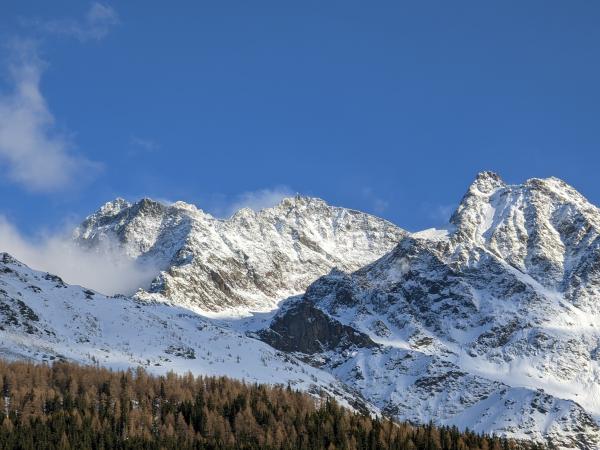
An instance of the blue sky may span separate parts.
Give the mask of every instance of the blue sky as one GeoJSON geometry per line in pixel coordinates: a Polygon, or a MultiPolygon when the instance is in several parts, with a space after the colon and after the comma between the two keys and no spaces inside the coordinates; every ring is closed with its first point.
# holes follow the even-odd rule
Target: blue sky
{"type": "Polygon", "coordinates": [[[0,214],[26,234],[76,221],[118,195],[133,200],[142,196],[190,202],[221,215],[237,204],[269,202],[290,191],[321,197],[331,203],[372,212],[412,231],[443,223],[478,171],[493,170],[513,184],[531,177],[559,176],[599,205],[600,185],[596,182],[600,159],[600,5],[594,2],[535,1],[319,2],[214,1],[89,3],[74,1],[3,0],[0,10],[1,55],[0,78],[0,214]]]}

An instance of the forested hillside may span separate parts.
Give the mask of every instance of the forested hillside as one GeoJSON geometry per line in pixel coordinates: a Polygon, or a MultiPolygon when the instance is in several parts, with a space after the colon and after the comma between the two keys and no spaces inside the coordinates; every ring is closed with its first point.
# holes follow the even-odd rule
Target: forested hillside
{"type": "Polygon", "coordinates": [[[151,376],[144,371],[113,372],[105,369],[58,362],[51,366],[20,362],[0,362],[0,449],[7,449],[328,449],[392,449],[465,450],[537,449],[541,447],[468,433],[459,433],[457,429],[399,424],[350,412],[329,399],[316,400],[311,396],[283,387],[251,385],[225,378],[182,376],[172,374],[162,377],[151,376]]]}

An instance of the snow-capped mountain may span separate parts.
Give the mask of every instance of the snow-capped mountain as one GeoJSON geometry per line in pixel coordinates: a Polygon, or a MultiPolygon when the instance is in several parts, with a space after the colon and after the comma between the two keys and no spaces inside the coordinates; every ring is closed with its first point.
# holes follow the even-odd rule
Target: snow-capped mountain
{"type": "Polygon", "coordinates": [[[359,212],[330,206],[318,199],[296,197],[259,212],[243,209],[227,220],[216,219],[193,206],[179,202],[169,206],[146,199],[133,204],[118,199],[103,206],[74,232],[76,243],[93,251],[103,251],[103,242],[114,241],[131,257],[158,269],[153,284],[132,297],[106,297],[83,288],[66,285],[52,275],[35,272],[6,255],[0,257],[0,347],[6,356],[45,359],[59,357],[120,367],[142,365],[155,372],[173,370],[234,376],[261,382],[290,382],[310,392],[320,388],[341,398],[342,402],[415,422],[434,422],[522,438],[549,440],[561,448],[600,449],[600,248],[600,210],[560,179],[531,179],[520,185],[506,185],[495,173],[478,174],[445,229],[408,233],[384,220],[359,212]]]}
{"type": "Polygon", "coordinates": [[[522,437],[547,438],[566,447],[600,448],[600,367],[597,356],[600,342],[600,317],[598,301],[600,211],[562,181],[552,178],[544,180],[532,179],[519,186],[507,186],[497,175],[488,172],[478,175],[452,217],[448,230],[430,230],[406,236],[392,252],[350,275],[336,270],[311,285],[304,296],[287,303],[260,336],[274,347],[297,354],[354,387],[383,410],[399,418],[423,422],[429,420],[522,437]],[[362,340],[331,341],[325,326],[315,328],[315,324],[335,323],[348,335],[362,335],[362,340]],[[315,347],[307,344],[317,338],[321,344],[315,347]]]}
{"type": "Polygon", "coordinates": [[[353,271],[378,258],[393,248],[406,232],[386,221],[358,211],[330,206],[320,199],[296,196],[282,200],[277,206],[256,212],[250,209],[242,209],[227,220],[217,219],[192,205],[181,202],[169,206],[147,199],[131,204],[121,199],[106,204],[99,211],[87,218],[75,232],[75,238],[81,245],[96,248],[104,241],[116,239],[129,256],[162,269],[148,290],[137,293],[139,298],[167,301],[201,312],[265,311],[273,309],[279,300],[303,292],[309,284],[335,267],[348,271],[353,271]]]}

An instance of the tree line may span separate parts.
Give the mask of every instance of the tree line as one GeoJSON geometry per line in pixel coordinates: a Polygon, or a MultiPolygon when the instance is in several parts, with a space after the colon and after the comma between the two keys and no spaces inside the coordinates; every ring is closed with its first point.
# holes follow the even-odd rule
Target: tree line
{"type": "Polygon", "coordinates": [[[436,427],[431,424],[418,426],[377,418],[347,410],[329,398],[316,398],[287,387],[250,384],[223,377],[195,377],[191,374],[181,375],[152,376],[143,370],[115,371],[63,362],[46,365],[23,362],[0,361],[0,449],[44,450],[48,449],[146,449],[167,450],[208,449],[337,450],[537,450],[543,446],[461,431],[454,427],[436,427]]]}

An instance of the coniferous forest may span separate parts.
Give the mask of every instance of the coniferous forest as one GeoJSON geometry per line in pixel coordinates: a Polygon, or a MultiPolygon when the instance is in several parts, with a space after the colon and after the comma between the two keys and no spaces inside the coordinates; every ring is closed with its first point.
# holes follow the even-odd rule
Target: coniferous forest
{"type": "Polygon", "coordinates": [[[24,362],[6,362],[0,360],[0,449],[44,450],[50,449],[328,449],[474,450],[537,449],[541,446],[459,431],[455,428],[410,425],[371,417],[344,409],[332,400],[315,398],[288,388],[249,384],[225,378],[168,375],[161,377],[151,376],[143,370],[118,372],[96,367],[87,367],[61,362],[51,365],[40,365],[24,362]]]}

